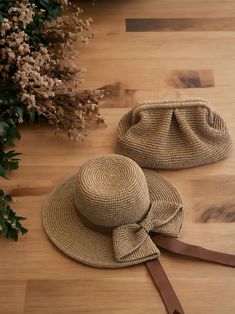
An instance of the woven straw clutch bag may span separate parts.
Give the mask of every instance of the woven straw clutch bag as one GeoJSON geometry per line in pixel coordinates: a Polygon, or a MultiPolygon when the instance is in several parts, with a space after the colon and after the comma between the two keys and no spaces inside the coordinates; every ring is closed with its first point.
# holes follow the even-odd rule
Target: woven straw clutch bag
{"type": "Polygon", "coordinates": [[[220,160],[228,156],[231,150],[232,142],[228,130],[224,121],[219,114],[212,110],[207,101],[200,99],[167,101],[152,103],[145,103],[139,105],[123,116],[119,123],[118,134],[118,138],[119,152],[137,162],[142,167],[158,169],[176,169],[193,167],[210,163],[220,160]]]}

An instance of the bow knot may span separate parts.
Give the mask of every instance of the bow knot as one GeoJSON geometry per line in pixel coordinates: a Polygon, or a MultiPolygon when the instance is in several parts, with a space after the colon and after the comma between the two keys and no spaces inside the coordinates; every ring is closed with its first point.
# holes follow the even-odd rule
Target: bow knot
{"type": "Polygon", "coordinates": [[[151,206],[147,215],[141,222],[124,225],[117,227],[113,230],[113,247],[115,256],[117,261],[122,262],[142,260],[143,261],[155,258],[161,254],[149,235],[150,232],[154,232],[171,236],[176,237],[178,236],[181,230],[183,219],[183,210],[181,204],[160,201],[158,202],[154,201],[151,206]]]}

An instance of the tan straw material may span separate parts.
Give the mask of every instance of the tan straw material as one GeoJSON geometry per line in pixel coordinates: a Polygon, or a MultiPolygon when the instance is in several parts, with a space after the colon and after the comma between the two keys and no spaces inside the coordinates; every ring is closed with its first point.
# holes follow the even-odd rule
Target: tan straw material
{"type": "Polygon", "coordinates": [[[120,120],[118,132],[118,140],[119,152],[124,155],[131,158],[135,161],[142,167],[157,169],[176,169],[193,167],[210,163],[220,160],[228,156],[231,150],[232,145],[230,136],[228,130],[224,121],[219,114],[212,110],[208,102],[202,99],[188,99],[186,100],[163,101],[154,103],[145,103],[137,106],[125,115],[120,120]]]}
{"type": "Polygon", "coordinates": [[[148,260],[155,259],[160,252],[148,234],[153,232],[174,237],[178,237],[182,227],[183,217],[182,201],[176,189],[162,177],[153,171],[147,170],[142,171],[140,167],[132,160],[120,155],[109,154],[89,161],[81,167],[78,173],[67,179],[52,192],[44,207],[43,216],[43,221],[46,232],[52,241],[59,249],[72,258],[83,263],[96,267],[117,268],[137,264],[148,260]]]}

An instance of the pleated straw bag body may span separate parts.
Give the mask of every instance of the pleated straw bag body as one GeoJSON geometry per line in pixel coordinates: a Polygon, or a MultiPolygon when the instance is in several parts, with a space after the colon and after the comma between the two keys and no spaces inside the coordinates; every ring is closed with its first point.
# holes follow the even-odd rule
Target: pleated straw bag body
{"type": "Polygon", "coordinates": [[[44,227],[50,239],[63,253],[79,262],[95,267],[110,268],[121,268],[141,263],[145,264],[162,298],[168,313],[183,314],[183,309],[159,261],[160,247],[176,253],[218,263],[233,267],[235,266],[235,256],[212,251],[184,243],[176,239],[180,234],[183,222],[183,205],[180,196],[175,188],[161,176],[155,172],[148,169],[143,170],[132,160],[124,156],[112,154],[99,157],[89,161],[79,169],[78,173],[68,178],[53,191],[46,202],[43,212],[43,221],[44,227]]]}
{"type": "Polygon", "coordinates": [[[119,123],[118,132],[118,152],[134,160],[142,167],[157,169],[176,169],[193,167],[211,163],[222,159],[228,156],[231,150],[232,144],[231,139],[226,124],[220,115],[212,110],[208,102],[202,99],[189,99],[185,100],[164,101],[153,103],[144,103],[137,106],[123,116],[119,123]]]}

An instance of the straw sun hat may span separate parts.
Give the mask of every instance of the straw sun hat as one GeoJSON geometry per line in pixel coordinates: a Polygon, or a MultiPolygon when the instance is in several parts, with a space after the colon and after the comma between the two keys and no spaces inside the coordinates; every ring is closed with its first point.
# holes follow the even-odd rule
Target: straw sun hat
{"type": "Polygon", "coordinates": [[[231,140],[226,124],[220,115],[214,111],[206,100],[200,99],[187,99],[185,100],[163,101],[151,103],[144,103],[138,105],[122,117],[119,123],[118,136],[119,152],[135,161],[142,167],[157,169],[176,169],[193,167],[211,163],[222,159],[228,156],[231,150],[232,145],[231,140]]]}
{"type": "Polygon", "coordinates": [[[67,179],[53,190],[46,203],[43,212],[43,221],[45,229],[49,237],[56,246],[68,256],[78,261],[95,267],[116,268],[132,265],[155,259],[159,255],[159,251],[148,233],[154,232],[172,237],[177,237],[181,231],[183,216],[182,201],[176,189],[162,177],[158,174],[150,170],[143,170],[132,160],[124,156],[109,154],[89,161],[81,167],[77,174],[67,179]]]}

